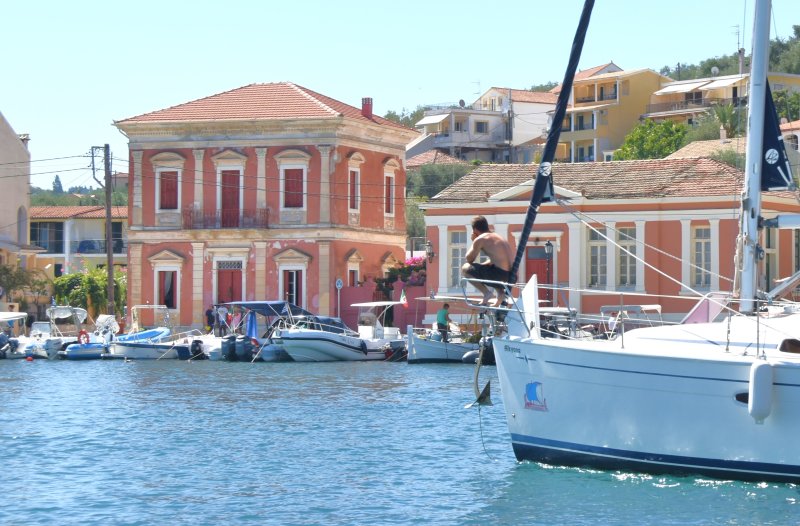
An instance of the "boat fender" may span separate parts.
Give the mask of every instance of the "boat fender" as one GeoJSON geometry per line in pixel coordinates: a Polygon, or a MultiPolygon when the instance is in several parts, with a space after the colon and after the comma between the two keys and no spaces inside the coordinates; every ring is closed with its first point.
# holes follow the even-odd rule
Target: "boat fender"
{"type": "Polygon", "coordinates": [[[768,363],[763,361],[759,361],[751,364],[750,374],[749,391],[748,412],[758,424],[763,424],[764,420],[768,417],[771,411],[773,384],[773,373],[772,366],[768,363]]]}
{"type": "Polygon", "coordinates": [[[365,354],[367,354],[368,351],[366,342],[363,340],[361,340],[361,345],[360,343],[361,351],[365,354]]]}
{"type": "Polygon", "coordinates": [[[90,342],[90,338],[88,332],[85,330],[81,330],[78,334],[78,342],[82,344],[87,344],[90,342]]]}

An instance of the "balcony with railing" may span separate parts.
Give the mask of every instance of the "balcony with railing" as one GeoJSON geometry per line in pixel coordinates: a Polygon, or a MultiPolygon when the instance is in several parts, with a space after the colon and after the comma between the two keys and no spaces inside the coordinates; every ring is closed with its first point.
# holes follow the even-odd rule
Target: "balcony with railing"
{"type": "Polygon", "coordinates": [[[668,112],[681,111],[694,111],[700,109],[707,109],[717,105],[726,105],[731,104],[735,106],[742,106],[746,105],[747,100],[744,96],[734,98],[707,98],[688,100],[673,101],[648,104],[645,115],[668,112]]]}
{"type": "MultiPolygon", "coordinates": [[[[106,239],[82,239],[70,241],[70,252],[75,254],[96,255],[104,255],[107,253],[106,246],[107,248],[106,239]]],[[[113,254],[126,254],[128,242],[122,239],[112,239],[111,244],[113,254]]]]}
{"type": "Polygon", "coordinates": [[[269,228],[269,209],[214,210],[210,211],[187,208],[182,211],[184,229],[215,229],[238,228],[269,228]]]}

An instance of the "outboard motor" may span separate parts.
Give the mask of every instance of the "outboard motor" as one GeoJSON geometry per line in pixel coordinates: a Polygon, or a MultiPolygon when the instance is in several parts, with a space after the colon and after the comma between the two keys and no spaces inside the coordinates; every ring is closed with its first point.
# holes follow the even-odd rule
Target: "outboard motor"
{"type": "Polygon", "coordinates": [[[253,346],[250,338],[243,335],[241,335],[236,338],[235,343],[235,353],[237,361],[251,361],[253,357],[253,346]]]}
{"type": "Polygon", "coordinates": [[[224,360],[231,361],[236,361],[236,352],[235,348],[236,340],[236,335],[231,334],[223,337],[221,343],[221,355],[224,360]]]}
{"type": "Polygon", "coordinates": [[[6,353],[10,348],[10,344],[8,336],[4,333],[0,333],[0,359],[8,358],[6,353]]]}
{"type": "Polygon", "coordinates": [[[203,351],[203,344],[201,340],[193,340],[190,347],[190,360],[201,360],[209,358],[203,351]]]}

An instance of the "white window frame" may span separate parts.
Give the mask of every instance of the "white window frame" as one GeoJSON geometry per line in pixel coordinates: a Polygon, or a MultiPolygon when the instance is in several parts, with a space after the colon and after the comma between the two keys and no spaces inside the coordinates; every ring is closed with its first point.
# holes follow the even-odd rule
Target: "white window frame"
{"type": "Polygon", "coordinates": [[[706,290],[710,289],[711,281],[712,250],[711,229],[710,225],[698,225],[691,227],[691,251],[690,255],[691,259],[690,282],[691,286],[695,289],[706,290]],[[698,235],[702,230],[708,236],[698,237],[698,235]]]}
{"type": "Polygon", "coordinates": [[[156,211],[177,212],[182,209],[181,191],[182,177],[182,168],[166,167],[160,167],[156,169],[156,211]],[[177,194],[177,208],[173,209],[162,208],[161,193],[161,187],[160,183],[163,172],[177,172],[177,186],[176,190],[177,194]]]}
{"type": "Polygon", "coordinates": [[[307,265],[301,264],[278,264],[278,291],[282,296],[284,289],[284,271],[295,271],[299,270],[302,271],[302,280],[301,284],[302,288],[301,293],[302,296],[301,303],[297,305],[305,309],[307,304],[306,300],[308,293],[307,287],[308,279],[308,269],[307,265]]]}
{"type": "Polygon", "coordinates": [[[348,210],[351,212],[360,212],[361,192],[361,171],[359,167],[349,167],[348,172],[348,191],[347,196],[348,210]],[[351,205],[351,198],[354,184],[355,186],[355,197],[356,205],[354,209],[351,205]],[[355,173],[355,183],[352,182],[352,173],[355,173]]]}
{"type": "Polygon", "coordinates": [[[176,312],[180,311],[181,301],[181,282],[182,278],[181,273],[181,267],[174,264],[160,264],[156,262],[153,265],[153,299],[154,303],[158,303],[160,298],[159,291],[159,272],[175,272],[176,282],[174,285],[175,295],[175,307],[168,310],[171,312],[176,312]]]}
{"type": "Polygon", "coordinates": [[[396,208],[395,183],[396,178],[394,173],[390,171],[384,171],[384,190],[383,201],[384,217],[394,217],[396,208]],[[390,210],[386,212],[386,194],[387,186],[389,187],[390,205],[390,210]]]}
{"type": "Polygon", "coordinates": [[[477,135],[488,135],[489,133],[489,121],[483,120],[476,120],[474,124],[474,133],[477,135]],[[483,125],[485,127],[485,131],[479,131],[479,125],[483,125]]]}
{"type": "Polygon", "coordinates": [[[246,300],[247,292],[247,263],[248,257],[245,255],[241,256],[221,255],[212,255],[212,295],[214,303],[218,303],[218,278],[219,262],[239,262],[241,266],[241,289],[243,297],[242,300],[246,300]]]}
{"type": "Polygon", "coordinates": [[[308,201],[308,194],[307,190],[308,184],[308,169],[307,165],[299,164],[280,164],[280,181],[279,190],[280,194],[279,199],[280,200],[279,204],[280,210],[296,211],[298,210],[303,211],[307,210],[308,201]],[[302,191],[303,203],[301,208],[284,206],[285,201],[284,197],[285,189],[285,170],[300,169],[304,172],[302,176],[303,182],[302,191]]]}
{"type": "MultiPolygon", "coordinates": [[[[466,261],[465,257],[467,250],[467,240],[468,238],[466,230],[452,230],[447,233],[448,245],[448,283],[447,285],[449,289],[459,289],[461,285],[461,268],[466,261]],[[455,235],[463,235],[463,243],[454,241],[455,235]]],[[[470,285],[469,287],[475,288],[470,285]]]]}
{"type": "Polygon", "coordinates": [[[586,276],[587,282],[587,288],[594,288],[605,289],[607,284],[608,277],[607,258],[607,241],[601,234],[606,234],[605,228],[601,227],[596,229],[599,233],[592,229],[588,229],[587,242],[587,252],[588,256],[587,263],[587,272],[586,276]],[[596,274],[597,280],[594,284],[593,278],[596,274]]]}
{"type": "Polygon", "coordinates": [[[637,230],[635,226],[633,227],[617,227],[617,244],[619,245],[617,259],[617,286],[621,288],[635,288],[637,284],[637,259],[633,256],[637,255],[637,240],[636,238],[637,230]],[[622,283],[623,274],[627,277],[627,283],[622,283]]]}
{"type": "Polygon", "coordinates": [[[239,171],[239,215],[240,225],[243,216],[244,202],[244,165],[237,163],[235,164],[218,164],[216,168],[216,185],[217,189],[216,194],[216,210],[222,211],[222,171],[239,171]]]}

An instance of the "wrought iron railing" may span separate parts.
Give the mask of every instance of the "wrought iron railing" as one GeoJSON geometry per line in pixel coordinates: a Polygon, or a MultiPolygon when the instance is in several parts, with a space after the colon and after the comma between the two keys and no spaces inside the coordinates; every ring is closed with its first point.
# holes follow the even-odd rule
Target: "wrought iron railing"
{"type": "Polygon", "coordinates": [[[188,208],[183,210],[183,228],[188,229],[214,229],[237,228],[269,228],[269,209],[261,209],[221,210],[210,211],[188,208]]]}

